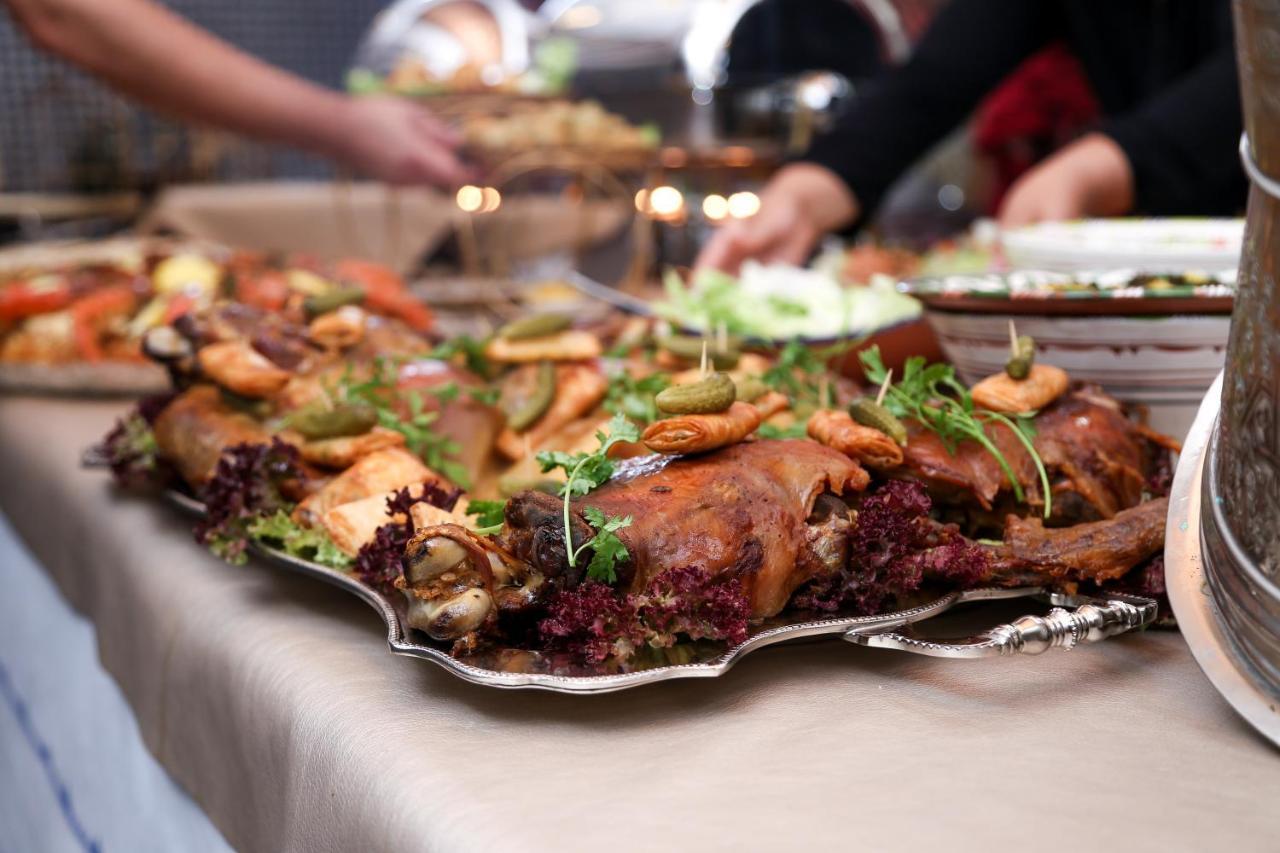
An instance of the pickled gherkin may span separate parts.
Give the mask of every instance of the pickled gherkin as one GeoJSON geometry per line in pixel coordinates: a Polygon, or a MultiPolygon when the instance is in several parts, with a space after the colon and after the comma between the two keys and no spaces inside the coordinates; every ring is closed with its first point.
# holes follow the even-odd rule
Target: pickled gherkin
{"type": "Polygon", "coordinates": [[[655,396],[655,403],[661,411],[671,414],[708,414],[722,412],[730,408],[736,399],[736,388],[733,381],[727,374],[716,372],[698,382],[668,387],[655,396]]]}
{"type": "Polygon", "coordinates": [[[540,419],[550,407],[555,397],[556,389],[556,376],[554,363],[548,361],[539,363],[533,392],[527,399],[508,412],[507,424],[514,432],[520,432],[530,427],[540,419]]]}
{"type": "Polygon", "coordinates": [[[1011,378],[1017,380],[1023,380],[1028,377],[1035,360],[1035,346],[1034,341],[1030,336],[1022,335],[1017,338],[1012,349],[1011,357],[1005,366],[1005,373],[1011,378]]]}
{"type": "Polygon", "coordinates": [[[906,429],[902,422],[882,405],[867,396],[855,400],[850,404],[848,410],[851,417],[858,423],[880,431],[891,438],[899,445],[906,445],[908,436],[906,429]]]}
{"type": "Polygon", "coordinates": [[[549,336],[568,329],[572,323],[572,319],[565,314],[551,313],[545,313],[526,317],[510,322],[498,330],[497,337],[509,340],[522,340],[549,336]]]}

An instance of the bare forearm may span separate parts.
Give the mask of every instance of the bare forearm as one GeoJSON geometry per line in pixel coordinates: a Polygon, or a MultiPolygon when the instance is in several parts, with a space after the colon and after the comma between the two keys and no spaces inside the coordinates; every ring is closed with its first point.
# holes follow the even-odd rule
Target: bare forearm
{"type": "Polygon", "coordinates": [[[341,148],[336,117],[345,110],[348,99],[249,56],[148,0],[8,0],[20,21],[42,47],[103,78],[122,91],[156,109],[191,122],[211,125],[332,155],[341,148]]]}

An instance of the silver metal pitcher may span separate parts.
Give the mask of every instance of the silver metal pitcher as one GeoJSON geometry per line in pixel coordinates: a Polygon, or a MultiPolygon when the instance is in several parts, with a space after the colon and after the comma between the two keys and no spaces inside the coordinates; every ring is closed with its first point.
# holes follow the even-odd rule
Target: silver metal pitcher
{"type": "Polygon", "coordinates": [[[1239,153],[1251,180],[1243,253],[1220,401],[1208,398],[1184,456],[1186,475],[1180,470],[1171,510],[1166,567],[1174,610],[1199,663],[1225,697],[1260,730],[1280,743],[1280,536],[1280,0],[1234,0],[1235,29],[1246,129],[1239,153]],[[1198,542],[1194,541],[1196,516],[1199,520],[1198,542]]]}

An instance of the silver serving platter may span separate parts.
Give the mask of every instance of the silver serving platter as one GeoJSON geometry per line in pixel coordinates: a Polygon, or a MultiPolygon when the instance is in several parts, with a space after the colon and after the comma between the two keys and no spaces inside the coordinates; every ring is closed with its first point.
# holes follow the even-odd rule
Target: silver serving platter
{"type": "MultiPolygon", "coordinates": [[[[783,616],[753,627],[746,641],[731,647],[698,643],[691,660],[622,672],[523,671],[478,665],[451,655],[446,647],[431,644],[423,634],[406,625],[399,603],[350,574],[292,556],[260,543],[250,543],[250,551],[273,565],[329,583],[357,596],[376,610],[387,626],[387,643],[393,653],[427,660],[472,683],[501,688],[533,688],[565,693],[605,693],[670,679],[719,677],[750,652],[788,641],[835,635],[855,644],[908,651],[929,656],[968,659],[1073,647],[1151,624],[1157,614],[1155,600],[1112,593],[1104,599],[1051,593],[1039,587],[1008,589],[979,589],[951,593],[906,610],[871,616],[807,619],[783,616]],[[1027,616],[954,643],[916,637],[910,627],[964,603],[1005,599],[1035,599],[1053,606],[1045,617],[1027,616]]],[[[165,491],[165,499],[185,513],[198,517],[205,511],[202,503],[178,491],[165,491]]]]}
{"type": "Polygon", "coordinates": [[[1280,698],[1263,689],[1247,658],[1236,646],[1225,627],[1227,623],[1210,590],[1203,565],[1201,531],[1202,503],[1202,482],[1209,446],[1219,414],[1223,378],[1221,374],[1205,398],[1183,449],[1173,484],[1166,534],[1166,584],[1169,599],[1180,629],[1201,669],[1230,705],[1265,737],[1280,746],[1280,698]]]}

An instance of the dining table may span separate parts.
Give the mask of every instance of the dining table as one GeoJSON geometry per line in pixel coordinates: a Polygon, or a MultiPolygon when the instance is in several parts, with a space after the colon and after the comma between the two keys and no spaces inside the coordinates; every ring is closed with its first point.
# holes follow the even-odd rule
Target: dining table
{"type": "MultiPolygon", "coordinates": [[[[121,491],[105,471],[83,467],[82,456],[129,406],[122,400],[0,396],[0,509],[69,606],[91,623],[98,656],[130,707],[145,747],[235,849],[250,851],[598,850],[1006,849],[1274,851],[1280,843],[1280,753],[1242,721],[1205,678],[1176,629],[1149,629],[1066,651],[967,661],[935,659],[829,640],[773,647],[750,655],[721,677],[667,681],[598,696],[502,689],[467,683],[427,661],[392,655],[380,616],[344,591],[258,562],[230,566],[195,543],[190,519],[151,495],[121,491]]],[[[0,647],[0,663],[23,649],[0,647]]]]}

